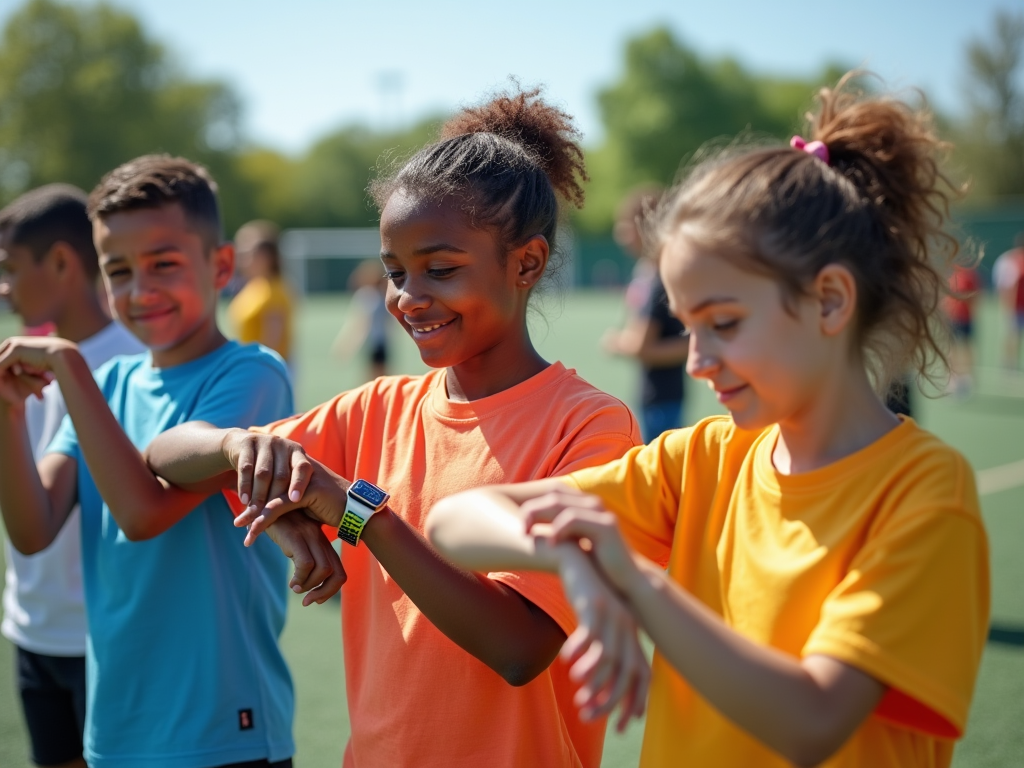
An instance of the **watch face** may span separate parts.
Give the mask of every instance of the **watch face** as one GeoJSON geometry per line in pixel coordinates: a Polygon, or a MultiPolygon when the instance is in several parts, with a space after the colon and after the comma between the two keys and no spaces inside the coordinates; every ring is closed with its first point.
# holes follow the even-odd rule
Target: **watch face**
{"type": "Polygon", "coordinates": [[[387,500],[390,496],[385,491],[365,480],[359,479],[349,487],[348,493],[356,497],[374,509],[381,507],[387,500]]]}

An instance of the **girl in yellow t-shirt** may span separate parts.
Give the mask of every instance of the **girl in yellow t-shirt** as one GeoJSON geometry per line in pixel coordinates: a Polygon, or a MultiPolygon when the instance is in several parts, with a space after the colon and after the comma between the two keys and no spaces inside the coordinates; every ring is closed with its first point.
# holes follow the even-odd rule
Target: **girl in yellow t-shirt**
{"type": "Polygon", "coordinates": [[[688,372],[707,382],[730,413],[667,434],[603,467],[572,472],[566,478],[466,492],[435,504],[427,523],[431,540],[455,562],[470,568],[555,568],[567,546],[584,549],[609,588],[604,598],[577,603],[582,623],[562,651],[582,685],[576,698],[584,716],[598,716],[622,699],[628,715],[639,665],[620,651],[602,605],[623,600],[657,645],[641,766],[947,766],[964,727],[987,630],[989,599],[987,544],[971,469],[960,455],[910,420],[892,415],[877,393],[909,366],[926,376],[943,357],[933,324],[946,283],[940,263],[954,257],[957,243],[941,229],[953,190],[939,170],[929,117],[897,100],[853,93],[846,78],[836,90],[822,89],[809,143],[797,136],[786,146],[734,150],[699,165],[661,204],[652,230],[661,249],[660,268],[673,311],[689,330],[688,372]]]}
{"type": "Polygon", "coordinates": [[[246,282],[229,306],[229,316],[241,343],[259,343],[274,350],[287,361],[291,361],[292,328],[294,311],[290,292],[281,273],[281,260],[278,243],[279,233],[277,226],[268,221],[256,220],[243,225],[236,234],[235,241],[239,268],[246,282]]]}

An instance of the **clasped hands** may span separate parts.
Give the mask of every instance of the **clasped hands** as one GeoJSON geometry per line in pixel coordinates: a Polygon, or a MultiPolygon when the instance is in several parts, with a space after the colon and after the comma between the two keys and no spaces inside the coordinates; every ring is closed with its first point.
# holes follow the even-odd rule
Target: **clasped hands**
{"type": "Polygon", "coordinates": [[[339,591],[347,578],[337,553],[321,529],[322,524],[337,526],[344,511],[348,482],[308,455],[299,443],[276,436],[234,429],[226,431],[221,447],[223,455],[236,471],[238,498],[246,507],[234,520],[235,527],[248,527],[244,543],[249,547],[264,531],[294,563],[294,573],[289,586],[297,593],[305,593],[303,604],[322,603],[339,591]]]}
{"type": "Polygon", "coordinates": [[[631,718],[643,716],[650,679],[650,667],[639,642],[636,620],[628,607],[628,593],[642,576],[620,533],[615,516],[605,509],[599,498],[568,486],[524,502],[521,506],[526,531],[532,535],[539,546],[547,546],[559,552],[559,572],[567,595],[579,619],[578,627],[564,644],[560,656],[570,666],[570,677],[581,685],[573,698],[584,720],[605,716],[618,706],[617,730],[622,731],[631,718]]]}

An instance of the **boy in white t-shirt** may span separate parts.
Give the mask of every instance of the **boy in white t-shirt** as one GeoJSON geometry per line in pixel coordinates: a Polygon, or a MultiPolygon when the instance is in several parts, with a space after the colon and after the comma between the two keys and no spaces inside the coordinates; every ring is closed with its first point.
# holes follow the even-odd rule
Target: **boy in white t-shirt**
{"type": "Polygon", "coordinates": [[[1021,349],[1021,339],[1024,334],[1024,233],[1019,233],[1015,239],[1014,248],[1000,255],[993,265],[992,277],[995,288],[1007,320],[1004,354],[1004,365],[1009,368],[1019,368],[1021,349]]]}
{"type": "MultiPolygon", "coordinates": [[[[19,553],[5,539],[6,581],[3,597],[3,620],[0,630],[17,648],[18,685],[30,737],[32,760],[40,766],[86,766],[81,753],[85,711],[85,656],[86,631],[82,589],[80,531],[77,507],[54,542],[42,552],[28,556],[19,553]]],[[[86,212],[87,195],[70,185],[51,184],[27,193],[0,211],[0,292],[28,327],[53,322],[57,335],[77,343],[91,370],[117,355],[144,351],[139,341],[107,316],[97,290],[98,260],[92,237],[92,226],[86,212]]],[[[41,401],[31,397],[26,404],[26,421],[35,457],[40,459],[67,411],[60,391],[55,382],[45,388],[41,401]]]]}

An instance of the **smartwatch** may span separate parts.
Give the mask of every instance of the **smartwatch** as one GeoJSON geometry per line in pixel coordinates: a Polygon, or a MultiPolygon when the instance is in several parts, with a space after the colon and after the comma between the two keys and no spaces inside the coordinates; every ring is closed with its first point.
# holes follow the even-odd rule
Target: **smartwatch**
{"type": "Polygon", "coordinates": [[[346,508],[338,529],[338,537],[343,541],[353,546],[357,545],[367,521],[374,514],[379,511],[386,505],[390,495],[379,487],[363,479],[358,479],[348,487],[346,508]]]}

